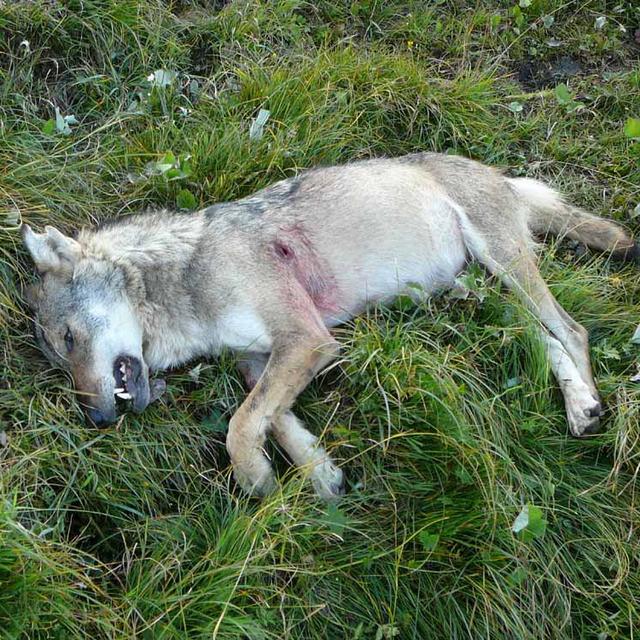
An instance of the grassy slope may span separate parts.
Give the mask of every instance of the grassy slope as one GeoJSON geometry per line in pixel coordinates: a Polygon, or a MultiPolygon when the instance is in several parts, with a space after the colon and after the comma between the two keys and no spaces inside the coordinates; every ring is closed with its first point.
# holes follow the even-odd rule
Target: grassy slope
{"type": "Polygon", "coordinates": [[[567,438],[562,402],[522,308],[494,282],[472,271],[477,294],[462,302],[442,297],[419,309],[403,304],[373,312],[341,330],[345,360],[311,386],[299,403],[299,412],[344,463],[351,490],[337,508],[321,505],[275,451],[283,482],[283,492],[261,502],[245,499],[231,484],[223,442],[226,421],[243,394],[231,359],[203,364],[196,383],[185,370],[171,373],[166,401],[105,431],[86,427],[62,374],[48,369],[34,345],[18,288],[32,276],[16,230],[18,220],[72,229],[83,223],[152,206],[200,205],[241,196],[306,166],[422,149],[457,152],[503,166],[516,175],[542,176],[594,211],[640,227],[629,216],[640,197],[640,144],[624,138],[624,120],[640,113],[640,76],[633,32],[640,24],[640,10],[633,3],[533,1],[521,10],[512,3],[329,1],[240,2],[111,0],[9,2],[0,7],[0,121],[0,433],[0,469],[0,633],[9,638],[80,637],[207,638],[630,638],[640,619],[639,514],[635,485],[640,453],[640,396],[630,379],[638,351],[628,341],[639,318],[640,272],[561,246],[544,255],[543,271],[563,305],[590,330],[595,371],[607,406],[606,433],[585,442],[567,438]],[[526,541],[509,530],[524,503],[540,507],[548,524],[544,536],[526,541]],[[145,174],[145,167],[168,152],[190,155],[190,175],[175,180],[145,174]],[[79,120],[68,137],[51,130],[54,106],[79,120]],[[272,111],[263,139],[250,142],[248,128],[260,107],[272,111]],[[156,69],[176,70],[179,78],[167,89],[151,88],[145,77],[156,69]],[[552,88],[564,79],[583,109],[558,104],[552,88]],[[593,26],[598,15],[608,17],[602,30],[593,26]]]}

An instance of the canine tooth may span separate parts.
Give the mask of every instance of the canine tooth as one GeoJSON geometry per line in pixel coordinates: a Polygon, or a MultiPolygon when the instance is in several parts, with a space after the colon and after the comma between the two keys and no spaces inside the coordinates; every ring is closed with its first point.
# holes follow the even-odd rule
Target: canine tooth
{"type": "Polygon", "coordinates": [[[126,372],[126,367],[124,363],[122,363],[119,369],[119,371],[123,374],[127,373],[126,372]]]}
{"type": "Polygon", "coordinates": [[[123,393],[117,393],[116,396],[122,399],[127,400],[133,399],[132,398],[131,394],[125,392],[123,393]]]}
{"type": "Polygon", "coordinates": [[[125,392],[125,389],[123,388],[118,388],[114,389],[114,394],[116,394],[117,395],[125,392]]]}

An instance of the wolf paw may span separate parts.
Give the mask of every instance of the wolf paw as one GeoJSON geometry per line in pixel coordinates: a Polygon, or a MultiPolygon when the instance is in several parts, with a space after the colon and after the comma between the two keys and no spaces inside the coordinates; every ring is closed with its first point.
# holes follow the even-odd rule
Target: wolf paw
{"type": "Polygon", "coordinates": [[[344,476],[342,471],[330,458],[326,457],[323,461],[317,464],[309,474],[311,480],[315,491],[318,496],[324,500],[329,501],[336,499],[345,494],[344,476]]]}
{"type": "Polygon", "coordinates": [[[600,429],[600,418],[603,414],[602,405],[598,398],[593,396],[588,390],[579,389],[566,398],[566,405],[569,427],[572,434],[577,437],[598,433],[600,429]]]}
{"type": "Polygon", "coordinates": [[[251,461],[250,463],[246,462],[242,464],[234,464],[234,476],[237,482],[244,491],[250,495],[255,496],[265,496],[275,491],[277,484],[276,478],[270,463],[263,455],[251,461]]]}

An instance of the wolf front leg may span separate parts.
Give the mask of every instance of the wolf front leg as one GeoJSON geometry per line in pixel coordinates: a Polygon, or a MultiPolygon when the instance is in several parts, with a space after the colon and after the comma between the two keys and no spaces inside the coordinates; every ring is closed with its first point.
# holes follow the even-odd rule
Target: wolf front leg
{"type": "Polygon", "coordinates": [[[246,492],[265,496],[275,488],[275,479],[271,465],[263,450],[267,432],[271,426],[285,415],[299,394],[319,371],[338,355],[339,344],[320,323],[314,323],[311,327],[287,333],[276,343],[263,371],[250,393],[231,420],[227,440],[227,447],[234,469],[235,478],[246,492]]]}
{"type": "MultiPolygon", "coordinates": [[[[318,440],[291,411],[287,411],[279,416],[273,418],[271,425],[271,433],[290,458],[304,473],[311,481],[318,496],[325,500],[332,500],[344,494],[344,478],[342,470],[335,463],[318,440]]],[[[269,356],[262,354],[246,353],[239,356],[238,361],[238,368],[243,375],[249,389],[253,388],[265,369],[269,356]]]]}

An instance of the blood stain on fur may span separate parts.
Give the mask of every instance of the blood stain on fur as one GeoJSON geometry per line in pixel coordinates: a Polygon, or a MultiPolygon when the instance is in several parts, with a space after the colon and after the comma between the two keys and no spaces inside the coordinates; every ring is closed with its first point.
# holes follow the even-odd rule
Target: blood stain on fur
{"type": "Polygon", "coordinates": [[[273,249],[278,261],[295,279],[303,288],[309,296],[320,313],[324,315],[330,315],[338,312],[337,297],[337,289],[335,278],[324,261],[316,253],[313,246],[308,237],[300,225],[295,225],[289,228],[282,230],[278,238],[273,241],[273,249]]]}

